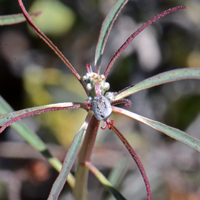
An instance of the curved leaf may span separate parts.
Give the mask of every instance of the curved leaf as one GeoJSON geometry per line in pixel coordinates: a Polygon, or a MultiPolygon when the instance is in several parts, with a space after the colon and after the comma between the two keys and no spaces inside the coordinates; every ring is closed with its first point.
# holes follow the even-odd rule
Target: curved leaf
{"type": "Polygon", "coordinates": [[[145,23],[130,36],[124,43],[116,52],[110,61],[104,73],[105,78],[107,78],[108,75],[112,67],[117,59],[125,49],[137,35],[139,35],[143,30],[156,21],[160,18],[163,17],[168,14],[172,12],[176,11],[180,9],[187,9],[187,7],[185,6],[176,6],[178,7],[171,8],[167,10],[166,10],[152,18],[152,19],[149,20],[145,23]]]}
{"type": "Polygon", "coordinates": [[[144,80],[145,81],[143,81],[124,90],[115,96],[114,100],[119,100],[124,98],[139,91],[153,87],[159,85],[170,82],[187,79],[200,79],[200,68],[185,68],[181,69],[178,69],[169,71],[162,73],[159,74],[144,80]]]}
{"type": "Polygon", "coordinates": [[[96,177],[102,184],[103,185],[110,191],[117,200],[126,200],[112,185],[101,172],[93,165],[92,164],[91,162],[86,162],[86,164],[85,164],[96,177]]]}
{"type": "Polygon", "coordinates": [[[69,148],[66,155],[65,159],[64,159],[62,168],[55,182],[54,183],[48,198],[48,200],[53,200],[58,199],[60,193],[66,181],[68,174],[69,174],[72,167],[79,151],[83,139],[89,122],[92,115],[92,114],[90,111],[87,116],[85,121],[82,126],[78,132],[75,136],[72,143],[69,148]]]}
{"type": "Polygon", "coordinates": [[[151,200],[151,190],[149,181],[146,173],[142,163],[139,158],[137,154],[133,149],[132,147],[127,140],[119,130],[112,124],[111,123],[111,128],[116,134],[122,142],[129,152],[139,169],[145,184],[147,193],[147,200],[151,200]]]}
{"type": "Polygon", "coordinates": [[[193,137],[182,131],[164,124],[150,119],[144,117],[126,110],[121,108],[115,107],[111,107],[113,108],[113,112],[115,112],[126,116],[141,122],[161,132],[162,132],[170,137],[183,143],[187,145],[200,152],[200,140],[197,140],[199,139],[193,137]]]}
{"type": "Polygon", "coordinates": [[[13,123],[21,119],[31,116],[39,114],[46,112],[60,110],[76,108],[80,108],[80,107],[84,108],[85,106],[85,104],[73,103],[55,103],[57,104],[52,104],[41,106],[29,108],[21,110],[6,114],[0,116],[0,126],[2,126],[0,129],[0,133],[7,127],[13,123]]]}
{"type": "Polygon", "coordinates": [[[72,65],[63,54],[53,43],[41,30],[37,27],[31,18],[26,10],[22,1],[23,0],[18,0],[18,3],[21,9],[24,16],[31,27],[36,34],[51,48],[64,63],[71,71],[76,77],[82,85],[85,89],[85,87],[81,79],[81,76],[80,76],[72,65]]]}
{"type": "MultiPolygon", "coordinates": [[[[41,153],[49,162],[58,172],[60,171],[62,167],[62,163],[56,158],[52,156],[45,143],[29,128],[28,127],[22,120],[11,125],[12,128],[27,142],[35,149],[41,153]]],[[[3,114],[14,111],[0,95],[0,114],[3,114]]],[[[74,188],[75,183],[75,179],[72,174],[69,174],[67,181],[72,189],[73,188],[74,188]]]]}
{"type": "MultiPolygon", "coordinates": [[[[26,19],[23,14],[15,14],[11,15],[6,15],[0,16],[0,26],[9,25],[11,25],[21,23],[26,21],[26,19]]],[[[33,17],[31,18],[39,16],[42,12],[33,12],[35,13],[30,13],[30,17],[33,17]]]]}
{"type": "Polygon", "coordinates": [[[109,174],[108,179],[109,180],[111,184],[113,184],[114,187],[118,187],[122,182],[122,180],[123,180],[125,176],[128,171],[128,164],[129,166],[128,158],[124,156],[122,156],[116,166],[114,166],[114,167],[109,174]]]}
{"type": "Polygon", "coordinates": [[[95,56],[95,61],[94,65],[97,67],[99,67],[98,71],[100,72],[100,64],[103,53],[108,36],[113,25],[121,10],[126,4],[129,1],[127,0],[118,0],[113,6],[110,10],[103,22],[100,32],[100,33],[96,49],[95,56]]]}

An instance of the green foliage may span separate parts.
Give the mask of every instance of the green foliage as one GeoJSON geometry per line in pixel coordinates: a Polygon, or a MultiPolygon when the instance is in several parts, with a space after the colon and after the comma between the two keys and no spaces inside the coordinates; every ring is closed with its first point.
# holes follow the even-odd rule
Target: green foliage
{"type": "MultiPolygon", "coordinates": [[[[54,168],[60,172],[53,185],[48,200],[58,199],[66,181],[67,180],[73,190],[74,195],[76,200],[87,200],[87,191],[88,171],[90,170],[97,178],[113,195],[117,200],[126,199],[113,186],[106,178],[91,162],[91,156],[95,143],[101,119],[104,123],[103,129],[108,128],[113,130],[122,142],[137,165],[145,183],[147,194],[147,199],[151,200],[151,193],[150,184],[143,166],[139,158],[133,148],[122,134],[113,124],[113,120],[109,120],[110,115],[105,117],[106,107],[112,111],[136,120],[153,128],[193,148],[200,152],[200,141],[182,131],[164,124],[139,115],[125,109],[113,106],[114,105],[123,103],[129,108],[131,104],[130,100],[124,98],[143,90],[166,83],[186,79],[200,79],[200,68],[187,68],[168,71],[154,76],[126,88],[120,92],[107,92],[109,84],[105,88],[101,87],[105,82],[110,70],[118,57],[137,35],[151,24],[160,18],[170,13],[188,7],[180,6],[169,9],[157,15],[145,23],[130,36],[116,52],[105,70],[104,74],[100,74],[101,61],[106,43],[111,29],[116,19],[128,0],[118,0],[111,9],[104,21],[101,29],[95,55],[95,71],[94,73],[91,65],[86,65],[87,72],[85,76],[81,76],[62,53],[44,33],[56,36],[61,35],[69,31],[74,23],[75,17],[74,13],[67,7],[58,1],[35,1],[31,6],[30,11],[40,8],[44,13],[43,17],[38,18],[34,23],[24,6],[22,0],[18,0],[21,9],[28,23],[35,32],[58,56],[71,71],[83,88],[88,98],[83,102],[75,102],[53,103],[46,105],[42,105],[17,111],[13,111],[11,107],[1,98],[0,101],[0,110],[2,115],[0,117],[0,133],[7,127],[11,125],[25,140],[39,152],[43,154],[54,168]],[[17,121],[27,117],[47,112],[70,109],[75,109],[78,108],[83,108],[88,114],[80,129],[75,136],[66,154],[62,167],[60,161],[51,155],[44,142],[21,121],[17,121]],[[75,162],[78,154],[77,169],[75,173],[76,181],[70,173],[71,169],[75,162]],[[40,29],[34,24],[37,23],[40,29]],[[47,24],[50,20],[51,25],[47,24]]],[[[25,85],[28,90],[32,90],[39,94],[35,95],[31,91],[30,94],[34,101],[41,105],[43,101],[52,101],[51,96],[45,87],[48,78],[44,79],[35,75],[31,80],[37,84],[34,85],[28,81],[25,85]]],[[[5,18],[11,20],[7,24],[14,24],[24,21],[23,15],[16,15],[5,18]]],[[[56,83],[67,88],[62,76],[59,72],[55,70],[55,75],[58,72],[59,76],[56,80],[51,79],[51,85],[56,85],[56,83]]],[[[112,182],[114,179],[114,186],[121,179],[117,174],[117,181],[112,176],[112,182]]],[[[75,89],[75,84],[69,81],[69,88],[75,89]]],[[[116,173],[123,173],[122,169],[118,168],[116,173]]],[[[66,118],[68,126],[73,124],[66,118]]],[[[126,167],[127,162],[125,159],[124,163],[126,167]]],[[[4,16],[0,19],[4,22],[4,16]]],[[[64,115],[60,118],[65,118],[64,115]]]]}
{"type": "MultiPolygon", "coordinates": [[[[23,22],[27,21],[26,20],[24,16],[22,15],[24,14],[16,14],[12,15],[0,16],[0,26],[9,25],[17,24],[23,22]]],[[[31,13],[30,16],[34,18],[35,17],[39,16],[41,13],[42,12],[34,12],[36,13],[31,13]]]]}

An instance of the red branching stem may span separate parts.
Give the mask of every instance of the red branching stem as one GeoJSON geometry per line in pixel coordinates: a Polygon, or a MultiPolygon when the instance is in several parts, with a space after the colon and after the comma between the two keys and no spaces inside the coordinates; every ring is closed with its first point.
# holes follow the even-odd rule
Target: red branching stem
{"type": "Polygon", "coordinates": [[[35,25],[25,8],[23,4],[22,0],[18,0],[18,2],[24,16],[31,27],[38,36],[51,48],[64,63],[72,72],[76,77],[79,81],[85,90],[87,94],[88,95],[89,95],[86,88],[85,87],[84,83],[82,82],[81,77],[72,65],[62,53],[53,43],[39,28],[35,25]]]}
{"type": "Polygon", "coordinates": [[[180,6],[172,8],[171,8],[162,12],[151,19],[144,24],[131,35],[125,42],[117,51],[112,58],[107,67],[104,73],[104,77],[105,75],[106,79],[113,65],[117,59],[125,49],[136,36],[146,28],[153,23],[159,19],[159,18],[163,17],[168,14],[172,12],[176,11],[180,9],[187,9],[187,7],[185,6],[180,6]]]}
{"type": "MultiPolygon", "coordinates": [[[[11,118],[10,121],[9,121],[3,125],[0,129],[0,133],[2,133],[5,129],[6,128],[12,124],[13,123],[24,118],[39,114],[52,111],[62,110],[67,109],[72,109],[79,108],[82,106],[79,104],[76,105],[59,107],[53,107],[45,108],[37,110],[31,112],[31,111],[20,115],[16,117],[11,118]]],[[[20,111],[15,111],[18,112],[20,111]]]]}
{"type": "Polygon", "coordinates": [[[147,192],[147,200],[151,200],[151,190],[149,181],[143,166],[139,158],[136,153],[126,139],[118,129],[112,124],[110,126],[111,128],[117,135],[126,147],[129,152],[130,153],[132,157],[135,161],[139,169],[145,183],[146,188],[147,192]]]}
{"type": "Polygon", "coordinates": [[[18,2],[23,13],[28,22],[36,34],[51,48],[61,59],[69,68],[72,72],[77,78],[79,81],[81,78],[79,74],[78,74],[71,64],[60,51],[52,42],[39,28],[35,25],[25,8],[23,4],[22,0],[18,0],[18,2]]]}
{"type": "Polygon", "coordinates": [[[126,107],[131,107],[132,103],[129,99],[120,99],[122,100],[118,100],[111,102],[111,105],[115,105],[124,103],[126,107]]]}
{"type": "Polygon", "coordinates": [[[109,130],[110,128],[111,130],[111,125],[113,125],[114,121],[112,119],[111,121],[107,119],[108,120],[104,121],[104,126],[100,128],[104,130],[105,130],[107,126],[109,130]]]}

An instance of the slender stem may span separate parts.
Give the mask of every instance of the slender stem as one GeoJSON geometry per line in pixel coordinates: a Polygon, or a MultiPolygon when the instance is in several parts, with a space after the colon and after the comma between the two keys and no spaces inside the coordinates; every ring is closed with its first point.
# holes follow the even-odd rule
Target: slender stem
{"type": "Polygon", "coordinates": [[[93,115],[89,123],[86,133],[85,138],[80,151],[79,156],[78,167],[76,173],[76,182],[75,187],[73,192],[76,200],[87,200],[87,183],[88,173],[88,169],[85,165],[86,162],[90,162],[90,159],[92,151],[94,146],[97,133],[99,127],[100,121],[96,119],[94,115],[93,115]]]}
{"type": "Polygon", "coordinates": [[[160,18],[163,17],[168,14],[172,12],[176,11],[180,9],[185,9],[188,7],[184,6],[180,6],[172,8],[171,8],[157,15],[148,21],[144,24],[128,38],[125,42],[117,51],[112,58],[107,67],[104,73],[105,77],[107,78],[108,75],[113,65],[117,59],[125,49],[136,36],[142,31],[150,25],[156,21],[160,18]]]}
{"type": "Polygon", "coordinates": [[[110,126],[111,128],[117,135],[126,147],[129,152],[130,153],[132,157],[135,161],[139,169],[145,183],[146,188],[147,192],[147,200],[151,200],[151,190],[149,181],[143,166],[139,158],[136,153],[126,139],[118,129],[112,124],[110,126]]]}
{"type": "Polygon", "coordinates": [[[31,27],[36,34],[52,49],[64,63],[72,72],[76,77],[79,81],[85,90],[88,96],[88,94],[87,90],[81,78],[81,77],[72,65],[59,49],[58,49],[48,37],[36,26],[29,15],[24,6],[22,0],[18,0],[19,5],[24,15],[24,16],[31,27]]]}

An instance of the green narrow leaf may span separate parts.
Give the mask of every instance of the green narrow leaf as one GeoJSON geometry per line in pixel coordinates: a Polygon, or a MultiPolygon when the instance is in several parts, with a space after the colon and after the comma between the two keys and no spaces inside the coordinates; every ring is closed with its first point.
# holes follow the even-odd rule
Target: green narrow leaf
{"type": "MultiPolygon", "coordinates": [[[[26,21],[26,20],[23,14],[15,14],[11,15],[8,15],[0,16],[0,26],[9,25],[11,25],[21,23],[26,21]]],[[[35,13],[30,13],[30,16],[33,18],[38,16],[43,12],[33,12],[35,13]]]]}
{"type": "Polygon", "coordinates": [[[161,132],[162,132],[172,138],[179,141],[200,152],[200,140],[197,139],[180,130],[169,126],[159,122],[149,119],[139,115],[126,110],[121,108],[115,107],[113,105],[113,112],[118,112],[116,113],[122,114],[126,116],[141,122],[161,132]]]}
{"type": "MultiPolygon", "coordinates": [[[[61,170],[62,165],[60,161],[56,158],[52,156],[44,142],[22,121],[19,121],[15,123],[10,126],[27,142],[35,149],[41,153],[49,162],[58,172],[61,170]]],[[[0,96],[0,114],[4,114],[10,112],[14,111],[13,110],[5,100],[0,96]]],[[[75,184],[75,180],[73,176],[73,175],[70,174],[70,175],[67,181],[69,181],[68,182],[72,189],[73,188],[75,184]]]]}
{"type": "Polygon", "coordinates": [[[100,33],[99,38],[96,49],[95,56],[95,62],[94,64],[97,68],[100,64],[101,60],[107,39],[114,22],[116,22],[115,21],[121,10],[125,5],[128,1],[129,0],[118,0],[113,6],[110,10],[105,19],[102,25],[100,33]]]}
{"type": "Polygon", "coordinates": [[[46,112],[60,110],[75,108],[77,108],[81,107],[81,104],[73,103],[69,102],[71,103],[58,103],[41,106],[34,107],[21,110],[10,113],[5,114],[0,116],[0,126],[6,125],[5,124],[10,122],[12,123],[23,118],[46,112]]]}
{"type": "Polygon", "coordinates": [[[126,200],[120,193],[120,192],[115,189],[112,185],[100,171],[93,165],[92,164],[91,162],[87,162],[86,165],[90,170],[102,184],[103,185],[110,191],[117,200],[126,200]]]}
{"type": "MultiPolygon", "coordinates": [[[[111,183],[114,188],[118,188],[122,182],[122,181],[124,178],[128,170],[128,164],[129,166],[128,158],[124,156],[121,158],[120,159],[118,164],[117,162],[117,164],[111,171],[108,177],[108,181],[111,183]]],[[[110,193],[108,193],[105,198],[105,200],[109,199],[110,195],[110,193]]]]}
{"type": "Polygon", "coordinates": [[[129,166],[128,158],[124,156],[121,158],[120,158],[119,162],[112,170],[109,175],[108,179],[113,186],[118,188],[121,183],[125,175],[128,170],[128,164],[129,166]]]}
{"type": "Polygon", "coordinates": [[[175,81],[179,80],[190,79],[200,79],[200,68],[186,68],[182,69],[172,70],[167,72],[161,73],[152,77],[148,78],[143,81],[124,90],[117,95],[115,96],[114,100],[119,100],[124,98],[130,95],[139,91],[153,87],[159,85],[166,83],[175,81]]]}
{"type": "Polygon", "coordinates": [[[85,121],[82,126],[78,132],[75,136],[67,152],[65,159],[64,159],[62,168],[59,174],[59,175],[54,183],[48,198],[48,200],[53,200],[58,199],[60,193],[64,185],[76,158],[83,140],[88,124],[89,121],[92,115],[92,114],[90,111],[87,116],[85,121]]]}

